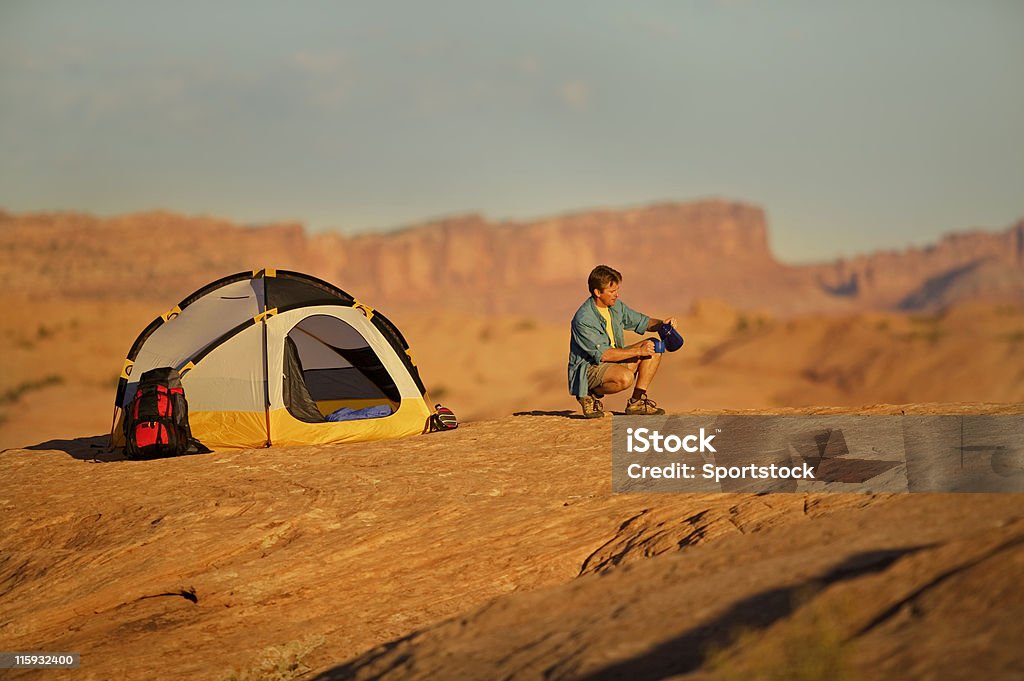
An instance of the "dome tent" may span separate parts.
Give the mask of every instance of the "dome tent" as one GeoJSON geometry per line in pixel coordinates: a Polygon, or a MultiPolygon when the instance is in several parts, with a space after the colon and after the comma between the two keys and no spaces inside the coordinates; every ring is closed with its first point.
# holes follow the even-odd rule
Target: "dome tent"
{"type": "Polygon", "coordinates": [[[189,405],[189,419],[194,437],[213,449],[338,443],[394,438],[425,432],[431,413],[425,399],[425,389],[403,336],[388,319],[340,289],[312,276],[290,271],[266,269],[229,275],[202,288],[150,323],[131,346],[118,384],[111,438],[112,446],[124,446],[122,418],[134,395],[142,372],[167,365],[178,369],[189,405]],[[339,408],[361,409],[374,405],[388,416],[336,422],[324,418],[339,408]]]}

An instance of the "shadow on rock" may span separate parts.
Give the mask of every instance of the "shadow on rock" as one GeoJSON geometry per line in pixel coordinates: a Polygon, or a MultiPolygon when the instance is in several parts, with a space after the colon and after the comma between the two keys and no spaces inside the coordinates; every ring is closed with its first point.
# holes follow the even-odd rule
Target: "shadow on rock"
{"type": "Polygon", "coordinates": [[[532,411],[513,412],[513,416],[554,416],[572,419],[583,419],[584,417],[579,413],[571,410],[553,411],[534,410],[532,411]]]}
{"type": "Polygon", "coordinates": [[[113,450],[109,449],[110,436],[106,434],[92,436],[82,437],[71,439],[55,439],[22,448],[26,450],[43,451],[61,451],[78,460],[103,463],[126,460],[121,450],[113,450]]]}
{"type": "Polygon", "coordinates": [[[711,651],[728,647],[739,633],[766,629],[779,620],[792,614],[801,604],[830,585],[886,569],[901,558],[930,547],[923,545],[887,550],[871,551],[853,555],[821,576],[796,585],[768,590],[738,602],[712,621],[704,623],[677,637],[664,642],[646,654],[620,662],[582,677],[583,681],[607,681],[627,679],[641,681],[659,679],[669,676],[691,673],[701,668],[711,651]]]}
{"type": "MultiPolygon", "coordinates": [[[[616,663],[580,677],[581,681],[603,681],[622,680],[649,681],[691,673],[700,669],[707,660],[710,652],[728,647],[742,632],[761,631],[791,614],[810,598],[833,584],[884,570],[903,557],[930,547],[926,546],[912,546],[894,549],[863,552],[852,556],[822,574],[795,585],[767,590],[737,602],[713,619],[701,623],[682,635],[663,642],[645,654],[616,663]]],[[[372,650],[359,657],[317,675],[313,681],[346,681],[357,678],[380,679],[405,676],[415,662],[414,640],[418,633],[413,633],[372,650]]]]}
{"type": "Polygon", "coordinates": [[[20,449],[40,451],[62,451],[76,459],[96,463],[104,463],[124,461],[135,461],[142,462],[166,458],[179,458],[185,456],[193,456],[212,453],[212,451],[204,447],[199,451],[189,451],[174,457],[144,457],[136,459],[128,459],[124,456],[123,449],[110,449],[109,444],[109,435],[104,434],[95,436],[72,439],[54,439],[35,445],[25,447],[20,449]]]}

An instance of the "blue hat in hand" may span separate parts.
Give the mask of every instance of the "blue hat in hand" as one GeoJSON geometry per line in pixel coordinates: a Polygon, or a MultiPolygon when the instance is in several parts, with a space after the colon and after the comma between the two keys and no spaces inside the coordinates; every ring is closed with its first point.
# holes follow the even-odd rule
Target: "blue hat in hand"
{"type": "Polygon", "coordinates": [[[664,342],[666,351],[674,352],[680,349],[684,343],[684,339],[674,327],[666,323],[659,328],[658,333],[664,342]]]}

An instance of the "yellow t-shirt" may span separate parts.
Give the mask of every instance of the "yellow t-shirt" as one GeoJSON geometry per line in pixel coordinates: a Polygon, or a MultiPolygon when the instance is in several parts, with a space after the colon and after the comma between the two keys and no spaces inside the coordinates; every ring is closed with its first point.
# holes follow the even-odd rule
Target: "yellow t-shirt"
{"type": "Polygon", "coordinates": [[[616,347],[611,318],[609,308],[599,306],[595,306],[605,322],[607,332],[612,349],[616,347]]]}

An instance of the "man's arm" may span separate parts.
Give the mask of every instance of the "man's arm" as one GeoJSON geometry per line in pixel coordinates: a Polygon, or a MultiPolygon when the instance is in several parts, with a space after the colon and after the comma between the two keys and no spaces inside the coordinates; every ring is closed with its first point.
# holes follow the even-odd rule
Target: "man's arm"
{"type": "Polygon", "coordinates": [[[650,318],[648,324],[647,331],[651,331],[651,332],[659,330],[665,323],[674,327],[676,326],[676,320],[673,316],[664,320],[654,318],[650,318]]]}
{"type": "Polygon", "coordinates": [[[621,310],[623,326],[636,332],[641,334],[645,332],[658,331],[664,323],[676,326],[676,318],[672,317],[663,320],[647,316],[633,310],[620,300],[617,304],[621,310]]]}
{"type": "Polygon", "coordinates": [[[654,355],[654,343],[648,340],[626,348],[609,348],[605,350],[601,357],[601,362],[621,362],[648,357],[654,355]]]}
{"type": "Polygon", "coordinates": [[[610,348],[611,344],[604,326],[598,327],[595,322],[581,318],[577,315],[573,320],[571,327],[572,346],[577,347],[577,352],[592,364],[597,364],[604,360],[603,356],[610,348]]]}

